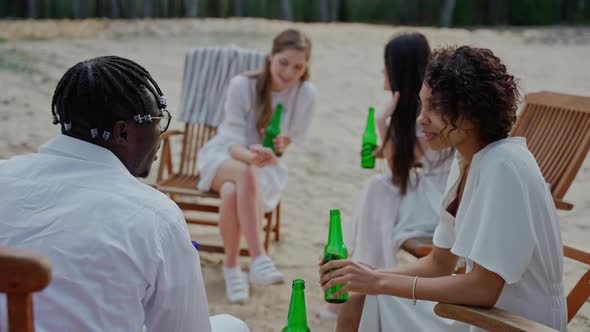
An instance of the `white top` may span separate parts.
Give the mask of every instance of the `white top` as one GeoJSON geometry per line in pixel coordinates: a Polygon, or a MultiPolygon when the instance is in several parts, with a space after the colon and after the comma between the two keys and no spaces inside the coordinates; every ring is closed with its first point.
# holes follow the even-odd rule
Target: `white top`
{"type": "MultiPolygon", "coordinates": [[[[229,151],[231,146],[238,144],[248,147],[255,144],[261,144],[261,139],[256,127],[256,79],[238,75],[229,82],[225,106],[224,118],[218,130],[217,135],[201,148],[199,152],[197,165],[200,177],[198,189],[204,191],[209,191],[218,168],[222,162],[231,158],[229,151]]],[[[272,106],[274,110],[279,102],[284,106],[281,121],[281,134],[289,136],[294,144],[302,144],[306,140],[309,128],[314,115],[316,99],[316,88],[311,82],[307,81],[300,84],[295,84],[283,91],[278,93],[272,92],[272,106]]],[[[265,211],[270,211],[280,202],[280,196],[286,185],[287,177],[287,169],[285,163],[279,159],[278,165],[269,165],[258,169],[258,186],[261,191],[265,211]]]]}
{"type": "MultiPolygon", "coordinates": [[[[145,324],[145,331],[211,331],[209,313],[198,253],[192,245],[184,218],[178,207],[162,193],[144,184],[132,176],[116,156],[102,147],[60,134],[39,149],[39,153],[14,157],[0,164],[0,246],[31,249],[47,257],[52,267],[52,278],[48,288],[34,295],[34,311],[36,331],[142,331],[145,324]]],[[[6,331],[6,304],[3,296],[0,302],[1,330],[6,331]]]]}
{"type": "Polygon", "coordinates": [[[401,245],[410,238],[423,237],[432,237],[438,222],[441,202],[453,158],[452,150],[435,151],[428,149],[420,161],[424,167],[411,170],[406,194],[402,196],[399,187],[393,184],[390,167],[387,167],[387,174],[376,174],[372,176],[365,182],[358,205],[353,211],[351,218],[344,219],[343,230],[344,239],[352,259],[361,261],[375,267],[392,268],[398,264],[396,255],[401,245]]]}
{"type": "Polygon", "coordinates": [[[562,281],[563,269],[563,250],[558,221],[552,196],[533,156],[528,149],[524,138],[516,137],[501,140],[488,145],[473,157],[461,202],[455,219],[445,208],[456,198],[457,188],[467,163],[459,156],[452,168],[442,206],[440,223],[435,231],[433,242],[439,248],[450,248],[455,255],[466,258],[468,271],[472,269],[473,262],[501,276],[505,281],[505,285],[495,306],[565,332],[567,322],[566,305],[562,281]]]}

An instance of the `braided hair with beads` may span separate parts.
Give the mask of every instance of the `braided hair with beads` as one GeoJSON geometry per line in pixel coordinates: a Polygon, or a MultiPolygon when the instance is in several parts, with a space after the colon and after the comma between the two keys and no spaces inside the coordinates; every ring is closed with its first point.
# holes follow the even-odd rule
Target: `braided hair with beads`
{"type": "Polygon", "coordinates": [[[151,94],[156,100],[162,113],[166,106],[166,100],[157,84],[146,69],[131,60],[115,56],[103,56],[80,62],[68,70],[57,84],[52,100],[51,108],[53,124],[61,124],[62,133],[71,136],[90,141],[101,138],[106,141],[110,138],[112,127],[115,121],[133,119],[138,123],[151,123],[151,115],[145,100],[146,94],[151,94]]]}

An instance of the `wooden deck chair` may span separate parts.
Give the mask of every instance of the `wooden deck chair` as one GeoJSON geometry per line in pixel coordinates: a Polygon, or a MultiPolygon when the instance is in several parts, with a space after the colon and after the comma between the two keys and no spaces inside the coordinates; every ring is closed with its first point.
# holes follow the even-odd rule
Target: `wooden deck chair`
{"type": "MultiPolygon", "coordinates": [[[[191,224],[210,226],[218,226],[217,215],[219,211],[219,194],[211,192],[202,192],[196,189],[199,178],[197,170],[197,155],[200,148],[216,134],[218,126],[222,119],[225,94],[230,79],[243,72],[258,69],[263,65],[265,55],[261,53],[232,48],[192,48],[186,53],[182,86],[180,120],[185,123],[184,131],[172,130],[162,134],[161,157],[155,187],[170,196],[185,213],[186,221],[191,224]],[[174,165],[172,139],[176,136],[177,142],[181,140],[180,153],[180,162],[174,165]],[[195,217],[186,214],[195,211],[199,212],[199,216],[195,217]]],[[[273,232],[276,241],[280,240],[280,202],[274,212],[265,213],[264,240],[264,247],[268,252],[271,232],[273,232]],[[276,221],[273,226],[273,215],[276,221]]],[[[199,251],[224,252],[223,246],[205,243],[201,243],[199,251]]],[[[247,256],[248,250],[241,248],[240,255],[247,256]]]]}
{"type": "MultiPolygon", "coordinates": [[[[490,331],[506,331],[515,332],[519,331],[554,332],[555,330],[533,321],[497,308],[485,309],[469,306],[438,303],[434,309],[435,313],[439,316],[464,322],[484,329],[490,331]]],[[[580,250],[566,246],[564,246],[564,257],[576,260],[589,266],[589,268],[579,280],[567,296],[568,321],[569,323],[582,306],[590,297],[590,254],[580,250]]]]}
{"type": "MultiPolygon", "coordinates": [[[[549,92],[529,93],[525,98],[524,107],[512,131],[511,136],[522,136],[526,138],[528,147],[535,157],[543,175],[550,186],[556,207],[563,210],[572,210],[573,204],[562,201],[582,164],[590,147],[590,97],[585,97],[549,92]]],[[[416,238],[407,240],[400,247],[416,257],[422,257],[428,254],[432,248],[432,238],[416,238]]]]}
{"type": "Polygon", "coordinates": [[[51,270],[50,265],[47,259],[28,250],[8,248],[0,248],[0,292],[6,294],[8,314],[8,332],[34,332],[33,301],[32,293],[43,289],[49,284],[51,277],[51,270]]]}

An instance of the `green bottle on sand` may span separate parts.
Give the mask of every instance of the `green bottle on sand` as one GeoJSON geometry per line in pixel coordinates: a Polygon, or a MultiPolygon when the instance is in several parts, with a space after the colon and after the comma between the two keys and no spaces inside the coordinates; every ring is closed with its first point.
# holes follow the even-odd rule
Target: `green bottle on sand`
{"type": "MultiPolygon", "coordinates": [[[[340,211],[336,209],[330,210],[330,218],[328,242],[325,247],[324,252],[324,264],[332,260],[345,259],[348,257],[347,249],[343,241],[340,211]]],[[[340,284],[332,287],[327,290],[324,295],[325,301],[331,303],[345,303],[348,299],[348,292],[336,298],[332,298],[332,295],[342,288],[344,286],[340,284]]]]}
{"type": "Polygon", "coordinates": [[[271,148],[276,155],[276,151],[273,143],[273,139],[280,135],[280,128],[281,120],[283,109],[283,105],[279,103],[276,105],[276,109],[274,113],[271,121],[266,130],[263,141],[263,147],[271,148]]]}
{"type": "Polygon", "coordinates": [[[287,325],[283,328],[282,332],[311,332],[307,324],[305,298],[304,293],[305,285],[304,280],[300,279],[296,279],[293,281],[291,298],[288,316],[287,325]]]}
{"type": "Polygon", "coordinates": [[[374,108],[370,107],[368,113],[366,127],[363,136],[362,140],[361,161],[361,168],[375,168],[375,157],[373,154],[377,147],[377,138],[375,126],[374,115],[374,108]]]}

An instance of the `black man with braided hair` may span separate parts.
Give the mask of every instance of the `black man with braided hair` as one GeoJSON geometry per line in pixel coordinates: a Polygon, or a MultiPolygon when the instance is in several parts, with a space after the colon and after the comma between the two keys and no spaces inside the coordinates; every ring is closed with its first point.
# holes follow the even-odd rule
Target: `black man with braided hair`
{"type": "MultiPolygon", "coordinates": [[[[61,133],[42,146],[37,153],[13,157],[0,163],[0,246],[31,249],[47,257],[52,267],[52,281],[46,289],[34,295],[35,324],[37,331],[249,331],[243,321],[228,315],[219,315],[210,318],[198,253],[192,244],[183,214],[176,204],[160,192],[136,179],[147,177],[160,145],[160,135],[167,130],[171,119],[163,93],[148,71],[134,61],[114,56],[104,56],[81,62],[68,69],[56,87],[51,105],[52,122],[61,126],[61,133]]],[[[0,317],[0,330],[6,330],[6,321],[0,317]]],[[[3,296],[0,300],[0,310],[6,310],[3,296]]]]}

